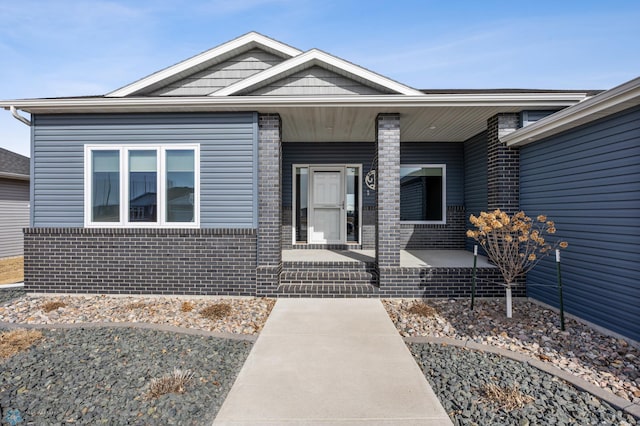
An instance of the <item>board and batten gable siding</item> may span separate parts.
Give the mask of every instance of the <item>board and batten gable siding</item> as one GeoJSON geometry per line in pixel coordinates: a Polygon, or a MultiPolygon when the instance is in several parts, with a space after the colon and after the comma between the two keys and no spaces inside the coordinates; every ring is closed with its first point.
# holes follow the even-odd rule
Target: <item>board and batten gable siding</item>
{"type": "Polygon", "coordinates": [[[0,227],[0,258],[19,256],[23,255],[23,228],[29,227],[29,181],[0,178],[0,210],[1,214],[0,227]]]}
{"type": "Polygon", "coordinates": [[[260,72],[282,62],[283,58],[259,49],[253,49],[228,60],[197,72],[185,78],[169,84],[166,86],[151,93],[154,96],[205,96],[214,92],[260,72]]]}
{"type": "Polygon", "coordinates": [[[209,114],[202,113],[169,113],[163,114],[103,114],[81,115],[37,115],[33,116],[34,172],[33,227],[84,227],[84,144],[200,144],[200,228],[255,228],[257,223],[256,195],[257,189],[257,115],[253,113],[209,114]]]}
{"type": "MultiPolygon", "coordinates": [[[[543,213],[556,222],[557,231],[556,238],[569,241],[569,247],[562,251],[562,271],[565,307],[567,311],[589,321],[638,341],[640,336],[640,106],[630,109],[571,130],[554,137],[522,147],[520,151],[520,206],[531,218],[543,213]]],[[[527,275],[528,296],[557,307],[556,271],[554,259],[547,258],[527,275]]]]}
{"type": "Polygon", "coordinates": [[[314,66],[298,72],[253,91],[250,90],[242,94],[248,95],[301,96],[324,95],[378,95],[382,93],[390,93],[387,91],[378,90],[318,66],[314,66]]]}
{"type": "Polygon", "coordinates": [[[401,165],[408,164],[446,164],[446,206],[460,206],[464,205],[464,144],[455,142],[401,142],[400,149],[401,165]]]}
{"type": "MultiPolygon", "coordinates": [[[[471,214],[478,216],[481,211],[487,211],[488,207],[488,189],[487,136],[486,132],[483,132],[465,141],[464,146],[464,191],[465,209],[467,229],[471,229],[471,224],[468,219],[471,214]]],[[[476,243],[473,239],[467,238],[465,246],[467,250],[473,251],[473,247],[476,243]]]]}

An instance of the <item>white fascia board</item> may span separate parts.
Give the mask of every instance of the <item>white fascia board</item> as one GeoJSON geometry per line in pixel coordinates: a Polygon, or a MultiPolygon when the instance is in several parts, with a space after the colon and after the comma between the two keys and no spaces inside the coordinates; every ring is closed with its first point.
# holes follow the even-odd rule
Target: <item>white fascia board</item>
{"type": "Polygon", "coordinates": [[[270,50],[278,52],[286,57],[291,57],[299,55],[302,51],[267,37],[255,32],[251,32],[183,61],[141,79],[133,83],[104,95],[107,97],[120,97],[129,96],[155,84],[181,73],[187,73],[194,68],[221,55],[238,50],[248,45],[256,44],[264,47],[270,50]]]}
{"type": "Polygon", "coordinates": [[[18,180],[29,181],[30,179],[30,175],[19,174],[6,172],[1,172],[0,170],[0,178],[5,178],[9,179],[18,180]]]}
{"type": "Polygon", "coordinates": [[[549,137],[577,126],[582,125],[630,107],[633,103],[640,104],[640,77],[630,81],[587,99],[577,104],[548,116],[530,125],[502,137],[501,141],[510,146],[522,146],[544,138],[549,137]]]}
{"type": "Polygon", "coordinates": [[[404,95],[355,95],[333,96],[228,96],[214,97],[210,96],[188,97],[133,97],[117,98],[113,97],[33,99],[0,101],[0,108],[8,109],[12,104],[15,108],[31,113],[133,112],[174,111],[253,111],[263,108],[294,107],[357,107],[382,108],[389,111],[399,108],[432,107],[502,107],[543,108],[566,107],[577,103],[585,98],[586,94],[576,93],[518,94],[440,94],[434,95],[422,94],[418,96],[404,95]]]}
{"type": "Polygon", "coordinates": [[[283,77],[304,67],[320,64],[331,66],[341,70],[347,75],[352,75],[371,82],[375,85],[384,87],[392,91],[405,95],[424,96],[422,92],[399,83],[380,75],[321,51],[317,49],[312,49],[308,51],[236,83],[212,93],[209,96],[215,97],[220,96],[230,96],[238,93],[246,89],[259,87],[263,83],[270,81],[281,76],[283,77]]]}

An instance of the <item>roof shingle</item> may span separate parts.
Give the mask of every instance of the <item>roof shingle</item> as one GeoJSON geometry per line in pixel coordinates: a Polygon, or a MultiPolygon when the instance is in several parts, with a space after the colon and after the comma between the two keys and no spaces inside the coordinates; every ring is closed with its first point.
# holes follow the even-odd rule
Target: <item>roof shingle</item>
{"type": "Polygon", "coordinates": [[[0,173],[14,174],[19,175],[30,176],[30,159],[24,156],[5,149],[0,147],[0,173]]]}

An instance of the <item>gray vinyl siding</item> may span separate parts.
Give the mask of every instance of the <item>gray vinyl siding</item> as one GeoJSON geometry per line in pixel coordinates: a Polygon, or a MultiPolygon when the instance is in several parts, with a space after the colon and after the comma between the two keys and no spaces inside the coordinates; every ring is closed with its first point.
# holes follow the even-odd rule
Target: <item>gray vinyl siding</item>
{"type": "Polygon", "coordinates": [[[2,217],[0,221],[0,258],[19,256],[23,255],[23,228],[29,228],[29,201],[13,201],[0,199],[0,210],[2,217]]]}
{"type": "Polygon", "coordinates": [[[287,95],[291,96],[302,95],[373,95],[390,92],[375,89],[343,76],[342,76],[318,66],[314,66],[291,75],[254,91],[250,91],[244,94],[253,95],[287,95]]]}
{"type": "Polygon", "coordinates": [[[19,256],[23,255],[23,228],[29,228],[29,181],[23,180],[8,179],[0,178],[0,258],[19,256]]]}
{"type": "Polygon", "coordinates": [[[185,78],[172,83],[151,93],[154,96],[204,96],[258,73],[275,65],[283,61],[285,59],[259,49],[253,49],[221,63],[195,73],[185,78]]]}
{"type": "MultiPolygon", "coordinates": [[[[636,107],[543,141],[524,146],[521,150],[521,181],[520,192],[521,208],[530,216],[545,214],[557,223],[557,239],[569,241],[569,247],[562,252],[562,272],[566,310],[580,317],[636,340],[640,340],[640,206],[640,107],[636,107]]],[[[557,306],[557,290],[553,287],[543,287],[557,283],[554,259],[545,259],[527,277],[528,295],[549,304],[557,306]]]]}
{"type": "Polygon", "coordinates": [[[401,165],[408,164],[446,164],[446,202],[447,206],[462,206],[464,203],[464,146],[462,143],[422,142],[406,142],[401,144],[401,165]]]}
{"type": "MultiPolygon", "coordinates": [[[[282,144],[283,157],[282,184],[282,206],[292,206],[292,164],[362,164],[362,174],[365,175],[370,169],[375,153],[375,146],[373,142],[366,143],[362,142],[336,143],[311,143],[287,142],[282,144]]],[[[360,180],[363,190],[363,206],[375,206],[375,192],[366,189],[362,175],[360,180]]]]}
{"type": "Polygon", "coordinates": [[[0,200],[25,201],[29,201],[30,196],[29,187],[29,180],[24,180],[6,179],[0,178],[0,200]]]}
{"type": "Polygon", "coordinates": [[[256,194],[256,115],[251,113],[221,114],[186,113],[182,114],[107,114],[85,115],[36,115],[33,119],[34,170],[33,225],[37,227],[84,227],[84,144],[165,144],[200,143],[200,211],[202,228],[254,228],[257,220],[257,214],[254,203],[256,194]]]}
{"type": "MultiPolygon", "coordinates": [[[[464,142],[464,190],[465,210],[467,229],[471,229],[471,224],[468,217],[472,214],[478,216],[481,211],[486,211],[488,207],[487,160],[487,135],[485,131],[464,142]]],[[[472,239],[467,239],[465,246],[467,250],[472,251],[475,243],[472,239]]]]}

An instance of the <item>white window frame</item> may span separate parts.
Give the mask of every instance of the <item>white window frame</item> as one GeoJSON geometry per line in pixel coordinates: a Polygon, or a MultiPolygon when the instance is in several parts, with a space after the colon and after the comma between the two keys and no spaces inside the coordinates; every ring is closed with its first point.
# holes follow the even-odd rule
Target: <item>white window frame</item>
{"type": "Polygon", "coordinates": [[[442,170],[442,213],[442,220],[438,221],[420,220],[422,221],[400,221],[401,224],[446,224],[446,215],[447,207],[446,203],[447,199],[446,188],[446,164],[401,164],[399,168],[441,168],[442,170]]]}
{"type": "Polygon", "coordinates": [[[88,228],[200,228],[200,144],[149,144],[139,145],[129,144],[101,144],[97,145],[84,145],[84,226],[88,228]],[[166,217],[166,154],[167,150],[194,150],[194,222],[167,222],[166,217]],[[156,152],[157,169],[157,222],[129,222],[129,152],[136,150],[148,150],[156,152]],[[119,151],[120,193],[120,222],[92,222],[92,178],[93,172],[92,168],[91,153],[98,150],[119,151]]]}

